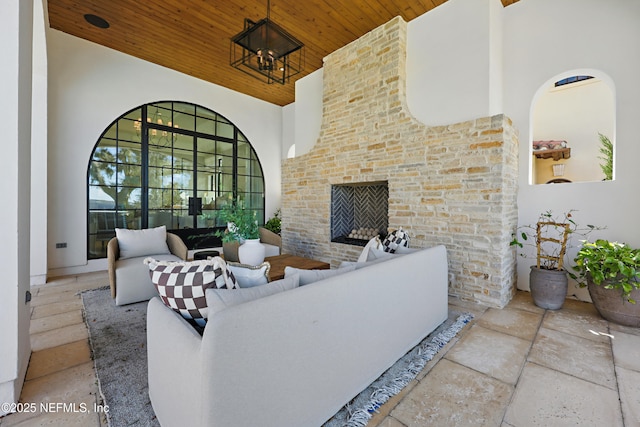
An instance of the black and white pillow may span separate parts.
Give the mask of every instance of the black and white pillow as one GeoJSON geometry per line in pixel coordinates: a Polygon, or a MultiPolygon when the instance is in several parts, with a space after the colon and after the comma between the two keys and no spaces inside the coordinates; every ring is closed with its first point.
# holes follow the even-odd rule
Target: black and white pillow
{"type": "Polygon", "coordinates": [[[205,290],[209,288],[228,289],[239,289],[238,284],[232,272],[228,269],[224,260],[218,256],[207,260],[203,260],[187,262],[159,261],[152,258],[147,258],[143,261],[149,268],[151,280],[156,287],[163,303],[181,315],[192,324],[203,327],[206,323],[208,314],[205,290]]]}
{"type": "Polygon", "coordinates": [[[408,247],[410,239],[408,233],[401,228],[393,231],[386,236],[382,243],[383,250],[386,252],[395,253],[398,247],[408,247]]]}

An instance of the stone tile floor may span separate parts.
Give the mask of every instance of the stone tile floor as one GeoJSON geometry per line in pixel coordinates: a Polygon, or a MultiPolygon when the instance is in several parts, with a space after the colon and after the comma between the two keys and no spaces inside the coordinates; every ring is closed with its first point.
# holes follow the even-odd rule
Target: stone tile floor
{"type": "MultiPolygon", "coordinates": [[[[433,359],[408,387],[382,407],[368,425],[376,427],[451,426],[489,426],[512,427],[535,426],[640,426],[640,329],[620,326],[603,320],[591,304],[568,300],[560,311],[549,311],[535,307],[528,292],[518,292],[510,304],[502,310],[485,307],[451,298],[450,307],[474,313],[475,319],[433,359]]],[[[109,282],[104,272],[55,279],[45,285],[33,288],[31,338],[33,351],[21,397],[23,403],[67,404],[67,408],[52,406],[51,412],[15,413],[0,419],[0,426],[107,426],[90,354],[79,291],[104,286],[109,282]]]]}
{"type": "Polygon", "coordinates": [[[107,425],[106,416],[99,410],[102,403],[96,380],[88,339],[88,332],[83,317],[83,307],[79,291],[108,285],[108,277],[106,272],[102,272],[57,278],[44,285],[32,287],[31,316],[30,332],[32,352],[20,400],[24,404],[35,404],[35,410],[16,413],[0,418],[0,426],[58,426],[99,427],[107,425]],[[41,404],[45,405],[46,411],[41,410],[41,404]]]}

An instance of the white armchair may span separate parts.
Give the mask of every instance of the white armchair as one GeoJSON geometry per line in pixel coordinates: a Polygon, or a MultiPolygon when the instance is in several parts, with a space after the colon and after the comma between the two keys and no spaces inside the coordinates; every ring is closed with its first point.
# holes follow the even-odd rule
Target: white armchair
{"type": "Polygon", "coordinates": [[[171,260],[175,261],[186,260],[188,251],[186,246],[179,236],[166,232],[166,228],[162,226],[154,229],[136,230],[124,230],[116,229],[116,236],[109,241],[107,248],[108,269],[111,295],[115,300],[116,305],[123,305],[147,300],[159,294],[151,281],[148,267],[142,263],[146,257],[150,256],[160,260],[171,260]],[[120,254],[123,244],[125,248],[124,254],[120,254]]]}

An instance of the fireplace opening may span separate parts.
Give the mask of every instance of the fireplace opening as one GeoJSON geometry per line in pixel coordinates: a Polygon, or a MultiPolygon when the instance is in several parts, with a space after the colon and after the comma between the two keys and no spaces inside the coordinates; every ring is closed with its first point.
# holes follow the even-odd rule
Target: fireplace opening
{"type": "Polygon", "coordinates": [[[360,246],[365,246],[370,239],[378,235],[382,238],[386,237],[388,226],[388,182],[384,181],[368,182],[332,185],[331,190],[331,241],[335,242],[360,246]]]}

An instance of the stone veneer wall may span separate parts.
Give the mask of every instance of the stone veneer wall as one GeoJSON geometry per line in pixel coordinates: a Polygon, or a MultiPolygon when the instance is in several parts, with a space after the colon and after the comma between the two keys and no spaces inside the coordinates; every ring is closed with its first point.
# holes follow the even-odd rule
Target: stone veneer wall
{"type": "Polygon", "coordinates": [[[398,17],[326,57],[324,66],[323,119],[319,140],[308,154],[282,161],[282,225],[283,252],[320,259],[336,265],[343,261],[354,261],[362,251],[361,247],[330,242],[331,185],[358,182],[389,181],[389,231],[402,227],[411,234],[411,247],[428,247],[442,243],[448,249],[451,295],[497,307],[505,307],[515,291],[515,254],[508,244],[517,225],[516,201],[518,162],[517,136],[510,119],[502,115],[486,117],[446,126],[428,127],[414,119],[407,108],[405,95],[406,23],[398,17]]]}

